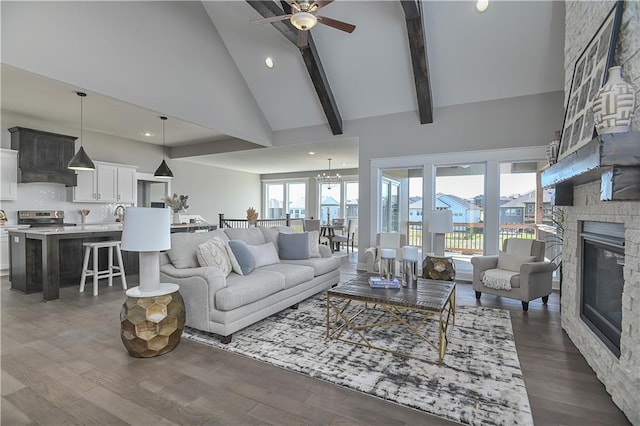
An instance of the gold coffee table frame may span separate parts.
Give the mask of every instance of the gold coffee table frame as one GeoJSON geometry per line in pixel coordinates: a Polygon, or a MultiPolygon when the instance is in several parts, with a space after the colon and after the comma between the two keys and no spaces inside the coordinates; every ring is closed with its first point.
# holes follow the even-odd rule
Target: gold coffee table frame
{"type": "Polygon", "coordinates": [[[348,282],[328,290],[327,295],[327,338],[346,342],[426,362],[434,362],[431,360],[415,356],[405,352],[374,345],[367,339],[365,331],[372,328],[398,325],[403,326],[414,335],[435,349],[438,354],[437,364],[442,364],[449,338],[450,329],[455,325],[456,301],[455,282],[418,279],[417,289],[392,289],[370,288],[368,280],[374,274],[363,274],[348,282]],[[386,320],[370,323],[358,324],[357,319],[359,315],[369,309],[379,309],[390,317],[386,320]],[[430,336],[422,332],[422,327],[434,316],[438,316],[438,336],[430,336]],[[411,324],[406,316],[407,311],[419,314],[418,320],[411,324]],[[350,330],[361,339],[354,340],[343,337],[346,330],[350,330]],[[364,306],[355,306],[360,302],[364,306]]]}

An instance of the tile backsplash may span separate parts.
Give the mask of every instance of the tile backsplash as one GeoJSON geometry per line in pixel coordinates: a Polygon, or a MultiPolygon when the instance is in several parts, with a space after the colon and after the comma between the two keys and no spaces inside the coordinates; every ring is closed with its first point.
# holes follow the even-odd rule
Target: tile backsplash
{"type": "MultiPolygon", "coordinates": [[[[70,223],[81,223],[81,216],[79,211],[82,209],[89,209],[90,213],[86,219],[86,223],[96,223],[115,222],[116,218],[114,214],[115,209],[120,203],[76,203],[71,201],[73,196],[73,189],[60,184],[38,183],[26,183],[24,184],[18,184],[18,199],[13,201],[6,200],[0,201],[0,208],[4,210],[7,215],[8,219],[7,225],[13,225],[17,224],[17,211],[22,210],[63,210],[65,213],[65,222],[70,223]]],[[[133,205],[131,204],[122,203],[124,207],[133,205]]]]}

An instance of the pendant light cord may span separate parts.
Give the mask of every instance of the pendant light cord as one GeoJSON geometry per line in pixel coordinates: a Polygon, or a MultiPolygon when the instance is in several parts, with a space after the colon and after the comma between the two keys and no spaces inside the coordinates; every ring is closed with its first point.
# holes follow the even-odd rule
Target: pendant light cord
{"type": "Polygon", "coordinates": [[[164,116],[160,116],[160,118],[162,121],[163,130],[162,135],[162,140],[163,162],[165,159],[165,123],[167,119],[168,118],[164,116]]]}
{"type": "Polygon", "coordinates": [[[83,98],[82,96],[80,97],[81,101],[81,136],[80,134],[81,142],[81,148],[83,145],[83,98]]]}
{"type": "Polygon", "coordinates": [[[84,141],[83,134],[83,98],[86,97],[86,93],[80,92],[76,92],[76,94],[80,97],[81,103],[80,119],[81,123],[80,135],[81,143],[81,148],[83,145],[83,139],[84,141]]]}

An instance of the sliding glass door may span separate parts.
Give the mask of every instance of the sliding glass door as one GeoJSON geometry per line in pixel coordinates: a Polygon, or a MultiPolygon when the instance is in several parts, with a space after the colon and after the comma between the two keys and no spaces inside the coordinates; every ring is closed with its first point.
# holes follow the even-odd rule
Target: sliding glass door
{"type": "Polygon", "coordinates": [[[473,255],[483,253],[484,241],[484,215],[485,193],[485,163],[472,163],[470,164],[461,164],[436,166],[435,204],[435,209],[444,209],[451,210],[454,224],[454,232],[445,235],[445,252],[453,254],[473,255]]]}

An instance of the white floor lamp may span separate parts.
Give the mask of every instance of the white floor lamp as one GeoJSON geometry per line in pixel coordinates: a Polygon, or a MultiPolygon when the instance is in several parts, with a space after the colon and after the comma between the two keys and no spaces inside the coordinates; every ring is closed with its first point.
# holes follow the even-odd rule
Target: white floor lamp
{"type": "Polygon", "coordinates": [[[148,293],[160,290],[160,275],[159,252],[171,248],[170,228],[171,220],[170,210],[159,208],[129,207],[125,211],[121,250],[139,252],[139,279],[140,285],[138,290],[142,293],[148,293]]]}

